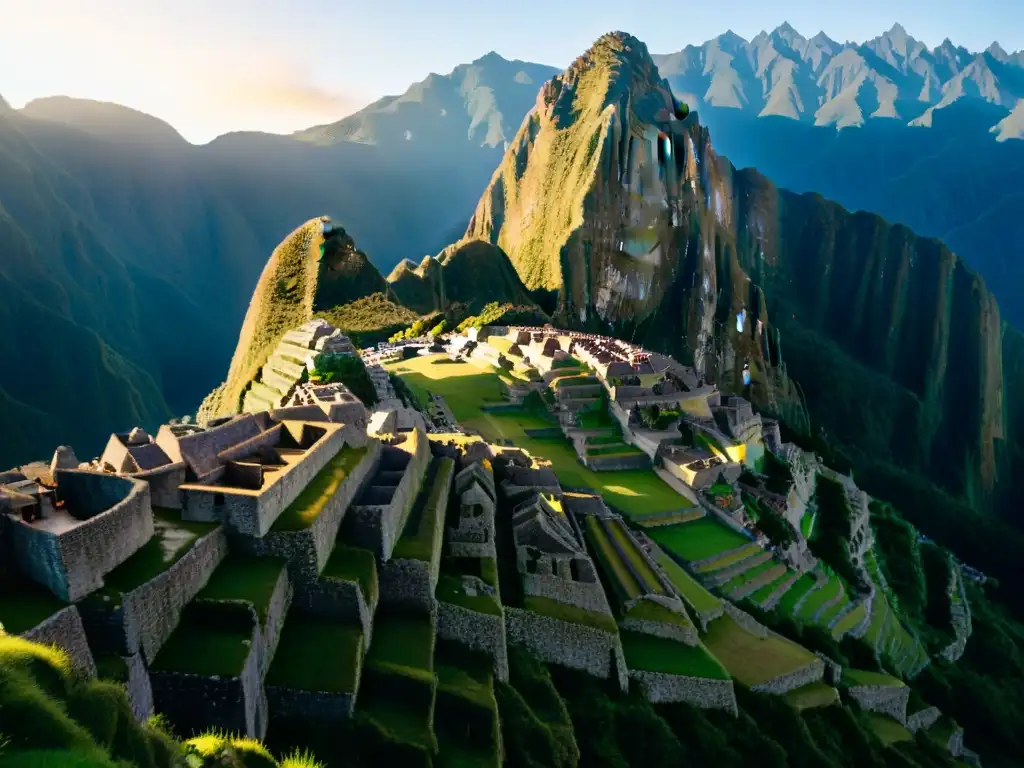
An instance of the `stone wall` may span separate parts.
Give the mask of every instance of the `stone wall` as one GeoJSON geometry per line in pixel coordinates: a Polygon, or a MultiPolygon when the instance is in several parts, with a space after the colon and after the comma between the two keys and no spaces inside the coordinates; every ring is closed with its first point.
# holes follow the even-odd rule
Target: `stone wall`
{"type": "Polygon", "coordinates": [[[219,729],[257,739],[264,739],[268,720],[268,707],[260,673],[260,665],[263,654],[260,622],[255,610],[251,608],[253,624],[250,650],[240,675],[236,677],[210,677],[194,674],[151,669],[150,675],[155,707],[157,711],[166,715],[177,733],[183,737],[213,729],[219,729]]]}
{"type": "MultiPolygon", "coordinates": [[[[276,686],[267,686],[268,707],[275,717],[289,717],[315,721],[336,721],[348,719],[354,714],[357,693],[321,692],[307,691],[276,686]]],[[[357,668],[357,680],[356,691],[358,691],[358,679],[361,671],[357,668]]]]}
{"type": "Polygon", "coordinates": [[[152,508],[181,509],[181,495],[178,487],[186,482],[186,466],[182,462],[153,470],[130,475],[135,479],[141,480],[147,483],[150,488],[152,508]]]}
{"type": "Polygon", "coordinates": [[[439,638],[457,641],[470,648],[488,653],[494,659],[494,673],[496,678],[507,682],[509,674],[506,639],[505,615],[492,615],[472,610],[439,600],[438,605],[437,633],[439,638]]]}
{"type": "Polygon", "coordinates": [[[930,728],[941,716],[941,712],[937,707],[931,706],[917,712],[907,717],[906,724],[907,729],[914,733],[920,730],[930,728]]]}
{"type": "Polygon", "coordinates": [[[583,671],[602,679],[616,678],[622,690],[628,689],[628,678],[621,643],[617,633],[613,634],[587,626],[563,621],[521,609],[506,607],[506,629],[508,642],[520,644],[531,650],[545,663],[553,663],[583,671]],[[614,655],[615,661],[614,668],[611,660],[614,655]]]}
{"type": "Polygon", "coordinates": [[[723,709],[736,716],[738,709],[732,680],[717,680],[635,670],[630,670],[629,677],[642,685],[650,702],[655,703],[665,703],[684,702],[703,709],[723,709]]]}
{"type": "Polygon", "coordinates": [[[22,635],[26,639],[42,644],[56,646],[68,653],[75,667],[90,677],[95,677],[97,673],[95,662],[89,645],[84,627],[77,606],[71,605],[61,610],[22,635]]]}
{"type": "Polygon", "coordinates": [[[645,453],[624,456],[585,456],[585,464],[594,471],[614,471],[648,469],[651,465],[651,458],[645,453]]]}
{"type": "Polygon", "coordinates": [[[654,621],[627,618],[619,623],[621,629],[634,631],[649,635],[675,640],[694,647],[700,642],[696,629],[692,626],[685,626],[654,621]]]}
{"type": "Polygon", "coordinates": [[[805,666],[762,683],[751,686],[751,690],[759,692],[780,695],[814,682],[822,681],[825,671],[825,663],[820,659],[816,659],[805,666]]]}
{"type": "Polygon", "coordinates": [[[111,609],[101,606],[89,609],[85,614],[86,624],[92,641],[98,650],[126,655],[131,655],[141,652],[147,663],[152,663],[160,649],[177,626],[183,609],[203,588],[214,571],[228,554],[228,543],[223,528],[219,527],[196,541],[186,554],[161,574],[133,590],[122,595],[120,605],[111,609]]]}
{"type": "Polygon", "coordinates": [[[427,465],[431,457],[428,440],[423,430],[418,427],[408,435],[407,441],[414,441],[411,446],[402,445],[411,449],[411,455],[403,475],[388,504],[360,505],[351,507],[345,517],[345,528],[352,544],[373,551],[380,562],[388,560],[396,542],[402,531],[420,488],[427,465]]]}
{"type": "Polygon", "coordinates": [[[424,614],[434,615],[436,609],[436,602],[434,596],[437,578],[436,570],[432,573],[429,562],[409,559],[391,559],[380,567],[380,601],[386,604],[424,614]]]}
{"type": "Polygon", "coordinates": [[[282,568],[269,603],[266,617],[261,626],[259,673],[260,680],[264,679],[271,665],[293,597],[293,588],[288,576],[288,568],[282,568]]]}
{"type": "Polygon", "coordinates": [[[67,602],[74,602],[103,586],[103,576],[125,561],[152,537],[154,530],[149,488],[145,483],[118,476],[84,471],[58,470],[58,497],[67,499],[69,509],[77,514],[91,515],[88,519],[60,535],[29,525],[8,525],[8,535],[20,569],[67,602]],[[96,508],[110,503],[103,512],[96,508]]]}
{"type": "Polygon", "coordinates": [[[145,722],[154,712],[153,694],[148,669],[140,653],[121,658],[127,666],[128,677],[125,683],[129,701],[135,718],[140,722],[145,722]]]}
{"type": "Polygon", "coordinates": [[[722,601],[724,613],[729,616],[738,624],[749,632],[759,637],[764,638],[768,637],[770,630],[766,627],[758,622],[751,616],[726,600],[722,601]]]}
{"type": "Polygon", "coordinates": [[[866,710],[888,715],[904,725],[907,723],[906,709],[909,700],[910,688],[904,685],[894,686],[883,686],[868,685],[864,686],[852,686],[848,688],[848,694],[866,710]]]}
{"type": "Polygon", "coordinates": [[[521,573],[524,594],[547,598],[560,602],[576,606],[590,611],[611,614],[607,598],[599,582],[578,582],[557,577],[526,573],[521,573]]]}
{"type": "Polygon", "coordinates": [[[260,557],[280,557],[287,560],[291,576],[296,585],[314,583],[330,557],[347,510],[362,488],[367,479],[376,469],[380,458],[381,444],[379,440],[373,439],[368,442],[366,455],[347,475],[341,485],[311,525],[307,529],[292,531],[271,531],[261,538],[246,536],[233,537],[232,544],[245,553],[260,557]]]}
{"type": "Polygon", "coordinates": [[[842,666],[827,656],[819,652],[815,651],[815,655],[825,664],[825,679],[829,684],[834,686],[840,683],[842,675],[842,666]]]}
{"type": "Polygon", "coordinates": [[[947,593],[950,602],[951,622],[955,637],[954,641],[940,651],[939,656],[952,663],[959,660],[965,651],[967,642],[972,632],[972,621],[968,598],[964,583],[961,567],[957,563],[952,563],[950,583],[947,593]]]}
{"type": "Polygon", "coordinates": [[[358,624],[362,630],[366,646],[372,641],[372,623],[377,604],[376,595],[371,595],[371,600],[367,601],[359,584],[355,582],[331,578],[323,578],[312,584],[301,584],[295,589],[294,606],[303,614],[358,624]]]}

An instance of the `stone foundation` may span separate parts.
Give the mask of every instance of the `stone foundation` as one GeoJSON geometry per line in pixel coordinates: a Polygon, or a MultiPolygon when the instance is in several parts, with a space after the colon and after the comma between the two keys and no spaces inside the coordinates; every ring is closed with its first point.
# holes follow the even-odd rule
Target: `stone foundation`
{"type": "Polygon", "coordinates": [[[372,623],[377,604],[377,599],[366,600],[359,584],[353,581],[323,578],[312,585],[300,585],[295,592],[294,605],[302,614],[358,624],[363,633],[365,647],[369,648],[372,638],[372,623]]]}
{"type": "Polygon", "coordinates": [[[825,663],[820,659],[815,659],[812,663],[788,673],[784,674],[765,682],[751,686],[751,690],[758,692],[780,695],[823,679],[825,672],[825,663]]]}
{"type": "Polygon", "coordinates": [[[470,648],[488,653],[494,660],[494,673],[496,678],[502,681],[507,681],[509,677],[505,619],[503,615],[496,616],[475,611],[445,602],[439,600],[438,607],[437,633],[439,638],[457,641],[470,648]]]}
{"type": "Polygon", "coordinates": [[[97,670],[78,608],[73,605],[61,610],[22,635],[25,639],[45,645],[53,645],[65,651],[71,659],[74,666],[90,677],[96,677],[97,670]]]}
{"type": "Polygon", "coordinates": [[[703,709],[723,709],[734,715],[739,714],[732,680],[719,680],[675,675],[637,670],[630,670],[629,677],[643,686],[649,700],[653,703],[665,703],[684,702],[703,709]]]}
{"type": "Polygon", "coordinates": [[[520,644],[531,650],[545,663],[554,663],[585,672],[602,679],[616,678],[622,690],[628,690],[628,678],[620,639],[617,635],[587,626],[567,622],[541,615],[522,609],[506,608],[506,628],[508,642],[520,644]],[[612,662],[613,656],[615,660],[614,669],[612,662]]]}
{"type": "Polygon", "coordinates": [[[381,567],[379,580],[380,590],[380,601],[385,604],[422,613],[433,615],[436,610],[436,601],[434,595],[437,579],[437,572],[431,573],[430,563],[424,561],[407,559],[395,559],[387,562],[381,567]]]}
{"type": "Polygon", "coordinates": [[[932,706],[919,711],[907,717],[906,724],[907,729],[914,733],[920,730],[930,728],[941,716],[941,711],[936,707],[932,706]]]}
{"type": "Polygon", "coordinates": [[[906,710],[909,699],[910,688],[904,685],[899,686],[851,686],[848,690],[848,694],[866,710],[887,715],[906,726],[907,720],[906,710]]]}
{"type": "Polygon", "coordinates": [[[145,722],[154,712],[153,693],[149,673],[141,654],[130,655],[122,658],[128,669],[128,678],[125,685],[131,707],[136,719],[140,722],[145,722]]]}
{"type": "Polygon", "coordinates": [[[650,635],[678,641],[691,646],[696,646],[700,641],[695,627],[646,620],[626,619],[619,624],[621,630],[630,630],[650,635]]]}
{"type": "Polygon", "coordinates": [[[288,568],[282,568],[268,607],[266,618],[261,627],[261,633],[259,671],[260,680],[264,679],[272,662],[281,634],[293,596],[293,589],[288,577],[288,568]]]}

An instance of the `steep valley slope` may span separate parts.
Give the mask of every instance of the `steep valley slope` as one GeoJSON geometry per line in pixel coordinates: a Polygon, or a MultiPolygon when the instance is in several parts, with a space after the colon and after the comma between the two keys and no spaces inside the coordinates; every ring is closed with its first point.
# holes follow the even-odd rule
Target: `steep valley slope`
{"type": "Polygon", "coordinates": [[[693,362],[702,374],[825,436],[867,466],[876,465],[924,475],[980,508],[989,508],[1011,490],[1021,464],[1019,399],[1020,335],[1001,322],[997,304],[980,279],[940,242],[921,238],[872,214],[852,214],[816,195],[798,195],[780,190],[755,171],[737,171],[712,149],[709,133],[693,114],[681,121],[675,118],[673,95],[641,42],[621,32],[607,35],[543,88],[479,204],[465,237],[495,243],[507,252],[527,287],[559,290],[558,318],[563,322],[625,336],[693,362]]]}

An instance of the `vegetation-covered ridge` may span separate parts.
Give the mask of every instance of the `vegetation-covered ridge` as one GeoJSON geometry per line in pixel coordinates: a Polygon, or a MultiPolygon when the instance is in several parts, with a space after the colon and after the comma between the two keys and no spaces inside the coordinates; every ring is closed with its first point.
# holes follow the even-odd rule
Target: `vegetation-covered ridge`
{"type": "Polygon", "coordinates": [[[710,136],[692,113],[684,120],[673,119],[674,98],[641,43],[627,34],[606,34],[565,72],[545,86],[482,197],[466,234],[502,246],[527,286],[558,290],[558,321],[626,337],[690,363],[725,390],[741,391],[805,431],[821,432],[856,465],[879,473],[926,477],[977,509],[991,509],[1018,492],[1024,457],[1017,435],[1024,434],[1021,393],[1024,382],[1024,338],[1001,323],[998,306],[980,279],[943,245],[866,213],[852,214],[816,195],[795,195],[777,188],[754,170],[736,171],[712,149],[710,136]]]}

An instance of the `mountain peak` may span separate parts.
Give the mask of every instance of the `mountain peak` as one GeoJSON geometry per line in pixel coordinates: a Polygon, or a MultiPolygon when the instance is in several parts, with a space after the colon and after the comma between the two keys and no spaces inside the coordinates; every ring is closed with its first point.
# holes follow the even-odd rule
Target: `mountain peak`
{"type": "Polygon", "coordinates": [[[1005,61],[1009,59],[1009,55],[1003,48],[998,41],[993,41],[993,43],[987,48],[985,52],[992,56],[995,59],[999,61],[1005,61]]]}
{"type": "Polygon", "coordinates": [[[21,114],[34,119],[65,124],[100,138],[133,144],[184,145],[186,141],[171,125],[146,113],[114,103],[62,96],[54,96],[32,100],[20,110],[21,114]]]}
{"type": "Polygon", "coordinates": [[[508,61],[494,50],[490,50],[482,56],[472,62],[472,64],[488,64],[508,61]]]}

